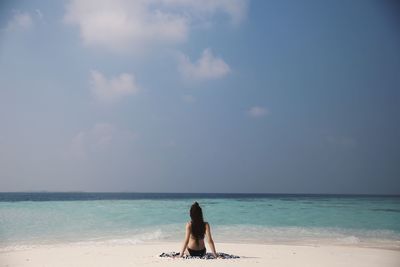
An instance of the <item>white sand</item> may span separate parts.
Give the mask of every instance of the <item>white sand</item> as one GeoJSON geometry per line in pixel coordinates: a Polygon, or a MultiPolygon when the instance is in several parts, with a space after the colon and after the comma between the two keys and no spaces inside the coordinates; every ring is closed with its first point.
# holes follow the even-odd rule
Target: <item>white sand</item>
{"type": "Polygon", "coordinates": [[[170,243],[151,243],[136,245],[85,245],[71,244],[47,246],[40,246],[21,250],[7,251],[0,252],[0,266],[47,266],[51,267],[64,266],[162,266],[170,267],[175,266],[244,266],[248,267],[255,266],[306,266],[331,267],[335,266],[368,267],[400,267],[400,251],[350,246],[334,246],[324,245],[318,246],[284,245],[244,244],[220,243],[216,244],[218,251],[241,256],[241,259],[220,259],[212,260],[159,258],[158,255],[163,252],[179,251],[181,243],[170,243]]]}

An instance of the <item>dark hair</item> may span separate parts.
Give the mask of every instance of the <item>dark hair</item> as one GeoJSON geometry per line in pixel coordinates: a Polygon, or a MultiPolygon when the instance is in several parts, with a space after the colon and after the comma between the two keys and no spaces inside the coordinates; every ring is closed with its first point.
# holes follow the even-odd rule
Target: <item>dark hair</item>
{"type": "Polygon", "coordinates": [[[203,239],[205,234],[205,223],[203,219],[203,215],[202,210],[198,203],[194,201],[194,203],[191,207],[190,211],[191,223],[191,233],[196,240],[197,244],[199,239],[203,239]]]}

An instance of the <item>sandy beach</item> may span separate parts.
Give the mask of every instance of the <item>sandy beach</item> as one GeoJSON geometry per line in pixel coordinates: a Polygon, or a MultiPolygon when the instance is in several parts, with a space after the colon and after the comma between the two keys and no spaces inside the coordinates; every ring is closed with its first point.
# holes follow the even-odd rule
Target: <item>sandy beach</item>
{"type": "Polygon", "coordinates": [[[163,252],[178,251],[181,244],[176,242],[164,243],[149,243],[133,245],[88,245],[70,244],[49,246],[49,245],[10,251],[0,251],[0,266],[28,266],[32,267],[41,266],[57,267],[66,266],[170,266],[276,266],[324,266],[328,267],[349,266],[378,267],[397,267],[400,263],[400,251],[383,249],[351,246],[335,246],[323,245],[319,246],[291,245],[240,244],[226,243],[218,243],[219,251],[240,256],[240,259],[219,259],[213,260],[160,258],[158,255],[163,252]]]}

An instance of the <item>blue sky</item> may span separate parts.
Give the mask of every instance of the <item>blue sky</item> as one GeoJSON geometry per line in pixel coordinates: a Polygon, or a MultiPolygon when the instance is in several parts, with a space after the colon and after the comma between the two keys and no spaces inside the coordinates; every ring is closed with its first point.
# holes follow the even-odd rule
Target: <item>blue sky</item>
{"type": "Polygon", "coordinates": [[[50,190],[57,191],[211,192],[299,193],[365,193],[400,194],[400,120],[400,57],[399,6],[392,1],[203,1],[161,0],[139,1],[1,1],[0,13],[0,191],[50,190]]]}

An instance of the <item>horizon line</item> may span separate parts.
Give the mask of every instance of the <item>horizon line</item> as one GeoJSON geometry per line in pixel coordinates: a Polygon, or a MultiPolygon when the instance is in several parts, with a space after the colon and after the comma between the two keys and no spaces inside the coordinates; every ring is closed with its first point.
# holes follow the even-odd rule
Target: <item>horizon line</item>
{"type": "Polygon", "coordinates": [[[294,193],[284,192],[286,193],[278,192],[273,192],[275,193],[267,192],[263,193],[259,192],[214,192],[152,192],[146,191],[148,192],[128,191],[92,191],[76,190],[60,191],[38,190],[31,190],[27,191],[0,191],[0,194],[7,193],[85,193],[94,194],[98,193],[113,194],[187,194],[202,195],[206,194],[223,195],[229,194],[234,195],[250,195],[248,194],[255,195],[316,195],[347,196],[399,196],[400,198],[400,193],[308,193],[300,192],[294,193]]]}

